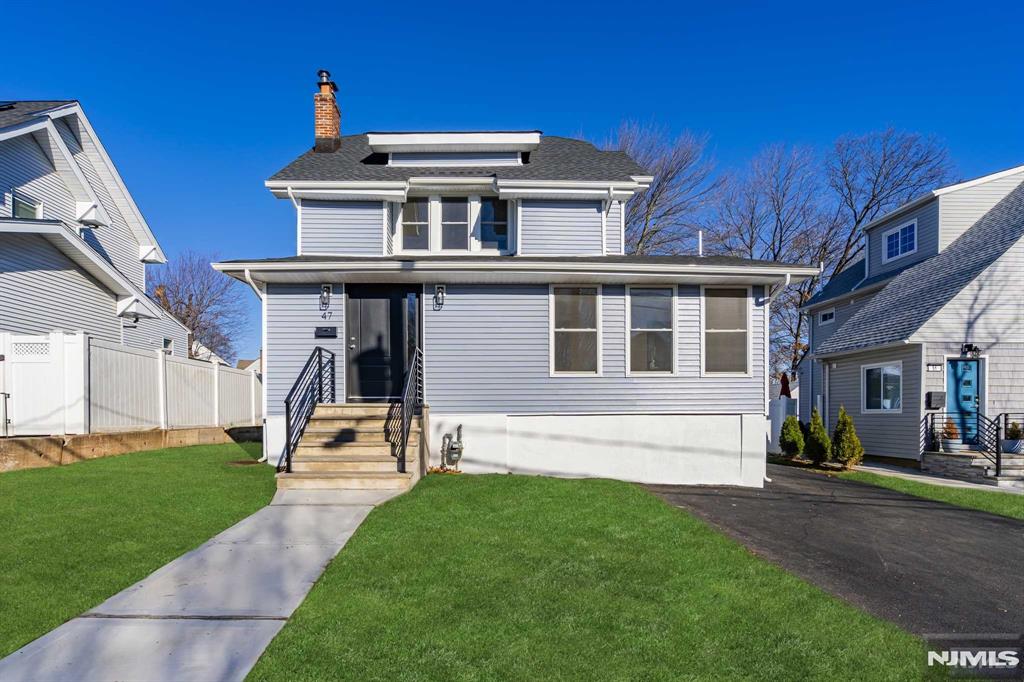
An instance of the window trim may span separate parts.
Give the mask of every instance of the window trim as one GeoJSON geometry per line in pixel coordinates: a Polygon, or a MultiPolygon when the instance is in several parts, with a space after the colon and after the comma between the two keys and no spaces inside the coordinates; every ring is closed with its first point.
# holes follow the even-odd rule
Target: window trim
{"type": "MultiPolygon", "coordinates": [[[[752,285],[701,285],[700,292],[700,333],[699,337],[700,351],[700,377],[718,378],[723,377],[753,378],[753,304],[752,285]],[[744,289],[747,293],[747,350],[747,369],[746,373],[707,371],[705,354],[706,350],[706,291],[715,289],[744,289]]],[[[715,330],[719,331],[730,331],[728,330],[715,330]]]]}
{"type": "Polygon", "coordinates": [[[917,218],[916,218],[888,229],[881,233],[881,260],[883,264],[897,260],[916,253],[918,246],[919,234],[917,218]],[[899,233],[903,229],[912,225],[914,228],[914,245],[913,249],[903,252],[896,256],[888,258],[887,241],[888,236],[894,233],[899,233]]]}
{"type": "MultiPolygon", "coordinates": [[[[902,414],[904,401],[904,381],[903,360],[891,360],[893,361],[870,363],[860,365],[860,413],[865,415],[874,414],[902,414]],[[900,370],[900,407],[896,409],[884,409],[886,408],[873,409],[867,407],[866,380],[866,373],[869,369],[890,367],[893,366],[899,366],[900,370]]],[[[884,385],[884,368],[883,375],[882,385],[884,385]]]]}
{"type": "Polygon", "coordinates": [[[603,377],[603,284],[548,284],[548,329],[549,351],[549,377],[603,377]],[[555,288],[596,288],[596,351],[597,357],[596,372],[555,371],[555,288]]]}
{"type": "Polygon", "coordinates": [[[477,194],[462,196],[445,196],[433,194],[428,196],[416,195],[407,197],[406,202],[396,202],[397,208],[394,229],[393,253],[397,255],[416,255],[439,254],[457,257],[468,255],[516,255],[519,242],[518,228],[519,224],[518,202],[511,199],[504,199],[497,195],[487,194],[483,195],[477,194]],[[468,204],[467,249],[443,249],[442,208],[442,199],[464,199],[468,204]],[[484,248],[482,240],[481,204],[483,198],[493,198],[507,203],[506,228],[508,232],[506,249],[484,248]],[[404,205],[410,199],[427,199],[427,208],[428,248],[423,249],[406,248],[404,236],[404,205]]]}
{"type": "Polygon", "coordinates": [[[30,219],[41,220],[44,216],[44,210],[43,201],[28,197],[12,188],[10,195],[11,195],[11,204],[10,209],[12,218],[24,220],[32,220],[30,219]],[[32,207],[35,214],[33,218],[16,218],[16,201],[32,207]]]}
{"type": "MultiPolygon", "coordinates": [[[[678,376],[679,365],[678,358],[678,285],[665,285],[649,284],[647,285],[627,285],[625,289],[625,318],[624,322],[625,332],[625,366],[626,376],[651,377],[669,377],[678,376]],[[672,291],[671,304],[672,361],[672,371],[634,371],[631,367],[631,354],[632,333],[633,329],[631,323],[631,293],[633,288],[642,289],[667,289],[672,291]]],[[[666,331],[664,330],[650,330],[654,331],[666,331]]]]}
{"type": "Polygon", "coordinates": [[[825,309],[818,312],[818,326],[825,326],[833,324],[835,321],[835,315],[836,311],[835,307],[831,307],[825,309]],[[828,320],[821,320],[822,316],[831,312],[832,317],[828,320]]]}

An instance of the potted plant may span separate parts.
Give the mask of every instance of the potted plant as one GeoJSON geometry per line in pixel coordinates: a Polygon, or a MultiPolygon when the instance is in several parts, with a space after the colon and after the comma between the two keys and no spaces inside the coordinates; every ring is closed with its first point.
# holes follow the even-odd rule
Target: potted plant
{"type": "Polygon", "coordinates": [[[1024,432],[1018,422],[1013,421],[1006,429],[1001,445],[1002,453],[1019,454],[1024,448],[1024,432]]]}
{"type": "Polygon", "coordinates": [[[943,426],[940,438],[942,450],[946,452],[953,452],[953,445],[958,443],[960,436],[958,428],[952,420],[946,420],[943,426]]]}

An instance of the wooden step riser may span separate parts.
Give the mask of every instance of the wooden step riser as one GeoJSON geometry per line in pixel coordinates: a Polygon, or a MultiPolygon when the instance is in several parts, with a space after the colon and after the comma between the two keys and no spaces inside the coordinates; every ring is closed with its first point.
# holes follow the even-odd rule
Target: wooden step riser
{"type": "MultiPolygon", "coordinates": [[[[390,443],[397,440],[398,436],[390,436],[382,432],[358,432],[346,431],[327,433],[307,430],[303,435],[301,442],[305,444],[352,443],[390,443]]],[[[419,434],[410,433],[409,440],[409,445],[417,445],[419,441],[419,434]]]]}
{"type": "Polygon", "coordinates": [[[320,478],[290,478],[283,476],[277,478],[277,487],[280,490],[348,489],[406,490],[410,484],[410,480],[404,477],[384,478],[332,478],[328,477],[320,478]]]}
{"type": "Polygon", "coordinates": [[[354,473],[365,472],[388,473],[397,472],[398,464],[396,460],[386,461],[349,461],[319,460],[311,459],[299,460],[293,459],[292,466],[292,471],[298,473],[305,472],[332,473],[354,473]]]}
{"type": "Polygon", "coordinates": [[[334,429],[357,428],[370,428],[383,431],[386,426],[393,426],[394,420],[389,420],[384,418],[370,417],[345,418],[323,417],[314,417],[310,420],[308,428],[329,428],[334,429]]]}
{"type": "MultiPolygon", "coordinates": [[[[348,454],[359,455],[384,455],[391,456],[395,454],[390,443],[332,444],[328,445],[307,443],[303,442],[296,448],[295,456],[308,456],[327,455],[336,456],[348,454]]],[[[406,450],[406,458],[416,457],[420,447],[411,445],[406,450]]]]}
{"type": "Polygon", "coordinates": [[[396,413],[395,409],[385,405],[320,405],[315,408],[313,416],[317,418],[347,418],[345,419],[368,417],[382,419],[396,413]]]}

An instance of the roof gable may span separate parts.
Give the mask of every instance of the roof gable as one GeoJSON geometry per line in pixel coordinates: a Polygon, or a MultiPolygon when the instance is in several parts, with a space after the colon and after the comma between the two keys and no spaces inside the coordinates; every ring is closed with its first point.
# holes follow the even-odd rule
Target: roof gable
{"type": "Polygon", "coordinates": [[[962,290],[997,260],[1024,236],[1024,182],[989,211],[948,247],[935,256],[902,271],[814,352],[818,354],[830,354],[853,351],[907,340],[962,290]]]}

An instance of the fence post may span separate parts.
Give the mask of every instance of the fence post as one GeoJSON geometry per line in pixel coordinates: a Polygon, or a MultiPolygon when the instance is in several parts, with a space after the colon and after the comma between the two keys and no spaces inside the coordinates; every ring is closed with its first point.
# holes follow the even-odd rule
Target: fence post
{"type": "Polygon", "coordinates": [[[250,380],[249,385],[250,401],[251,423],[254,426],[258,425],[257,418],[257,409],[256,390],[257,384],[256,375],[256,371],[250,369],[250,380]]]}
{"type": "Polygon", "coordinates": [[[220,426],[219,396],[220,392],[220,363],[212,360],[213,368],[213,380],[214,384],[213,397],[213,426],[220,426]]]}
{"type": "Polygon", "coordinates": [[[160,421],[160,429],[167,429],[169,421],[168,416],[167,393],[167,380],[166,359],[167,355],[163,349],[156,349],[158,378],[157,387],[159,393],[158,397],[160,421]]]}

